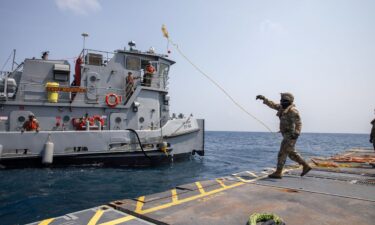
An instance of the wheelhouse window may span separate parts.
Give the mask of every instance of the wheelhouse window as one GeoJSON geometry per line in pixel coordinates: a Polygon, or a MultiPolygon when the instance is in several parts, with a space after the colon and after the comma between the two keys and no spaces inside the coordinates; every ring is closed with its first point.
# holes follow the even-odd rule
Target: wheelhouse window
{"type": "Polygon", "coordinates": [[[160,65],[160,76],[163,77],[167,77],[168,75],[169,69],[169,65],[162,63],[160,65]]]}
{"type": "Polygon", "coordinates": [[[126,69],[131,70],[137,71],[141,69],[141,62],[139,57],[127,56],[126,59],[126,69]]]}

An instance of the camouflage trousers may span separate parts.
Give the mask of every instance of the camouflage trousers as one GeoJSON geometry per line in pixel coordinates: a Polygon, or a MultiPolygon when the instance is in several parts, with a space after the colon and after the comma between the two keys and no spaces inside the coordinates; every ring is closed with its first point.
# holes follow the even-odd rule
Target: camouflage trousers
{"type": "Polygon", "coordinates": [[[282,170],[285,164],[286,160],[287,157],[301,165],[305,165],[306,163],[300,155],[300,154],[296,152],[295,147],[295,146],[297,139],[284,138],[281,143],[280,150],[278,154],[277,170],[282,170]]]}

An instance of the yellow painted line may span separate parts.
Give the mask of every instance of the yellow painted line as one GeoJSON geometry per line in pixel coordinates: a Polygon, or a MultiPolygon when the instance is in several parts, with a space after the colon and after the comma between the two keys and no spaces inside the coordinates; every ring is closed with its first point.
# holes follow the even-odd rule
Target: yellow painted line
{"type": "Polygon", "coordinates": [[[135,219],[136,217],[130,215],[117,219],[107,222],[99,224],[101,225],[114,225],[122,223],[135,219]]]}
{"type": "Polygon", "coordinates": [[[198,194],[198,195],[183,199],[179,200],[175,203],[173,202],[158,206],[148,209],[143,211],[142,214],[145,214],[168,208],[173,206],[177,205],[191,201],[204,197],[221,192],[241,185],[246,184],[242,182],[238,182],[232,185],[217,189],[207,192],[206,192],[203,194],[198,194]]]}
{"type": "MultiPolygon", "coordinates": [[[[200,194],[183,199],[180,200],[176,199],[174,201],[172,197],[172,201],[172,202],[161,205],[138,212],[137,213],[141,214],[145,214],[157,211],[168,208],[198,199],[204,197],[211,195],[230,189],[243,185],[247,183],[254,182],[261,179],[265,178],[267,176],[260,176],[262,177],[255,178],[251,180],[247,180],[246,182],[238,182],[231,185],[226,185],[221,188],[216,189],[211,191],[202,193],[202,191],[200,194]]],[[[137,218],[135,217],[130,215],[115,220],[100,224],[101,225],[114,225],[129,221],[137,218]]],[[[200,183],[196,182],[197,187],[203,190],[204,191],[200,183]]],[[[144,200],[144,196],[142,196],[138,198],[138,200],[143,202],[144,200]]],[[[217,179],[219,183],[223,181],[221,181],[217,179]]],[[[173,190],[170,191],[172,191],[172,195],[173,197],[173,190]]]]}
{"type": "Polygon", "coordinates": [[[100,209],[98,209],[95,214],[91,219],[87,225],[96,225],[101,216],[103,215],[104,211],[100,209]]]}
{"type": "Polygon", "coordinates": [[[171,191],[172,195],[172,202],[176,203],[177,201],[178,203],[178,198],[176,189],[172,189],[171,191]]]}
{"type": "Polygon", "coordinates": [[[40,222],[39,225],[47,225],[51,223],[54,219],[55,218],[49,218],[51,219],[46,219],[40,222]]]}
{"type": "Polygon", "coordinates": [[[242,177],[235,175],[236,178],[245,183],[247,183],[253,181],[255,179],[257,178],[255,178],[247,180],[242,178],[242,177]]]}
{"type": "Polygon", "coordinates": [[[140,213],[142,212],[142,208],[144,204],[145,196],[142,196],[138,198],[137,201],[135,212],[140,213]]]}
{"type": "Polygon", "coordinates": [[[223,187],[227,187],[226,186],[222,180],[218,179],[215,180],[223,187]]]}
{"type": "Polygon", "coordinates": [[[247,173],[255,177],[257,177],[259,176],[254,173],[250,171],[246,171],[247,173]]]}
{"type": "Polygon", "coordinates": [[[195,183],[199,190],[201,194],[202,194],[206,193],[201,184],[199,183],[201,182],[195,182],[195,183]]]}

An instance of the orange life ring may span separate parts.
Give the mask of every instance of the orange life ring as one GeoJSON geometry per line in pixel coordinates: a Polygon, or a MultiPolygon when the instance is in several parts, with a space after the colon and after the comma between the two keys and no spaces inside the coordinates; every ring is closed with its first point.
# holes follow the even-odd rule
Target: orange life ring
{"type": "MultiPolygon", "coordinates": [[[[92,125],[95,125],[95,121],[99,121],[102,127],[104,126],[104,119],[99,115],[95,115],[89,119],[93,120],[92,121],[92,125]]],[[[91,124],[91,121],[90,122],[91,124]]]]}
{"type": "Polygon", "coordinates": [[[110,93],[106,95],[106,97],[105,101],[108,106],[112,108],[116,106],[120,103],[121,99],[121,97],[113,93],[110,93]],[[113,99],[114,99],[114,101],[110,100],[113,99]]]}

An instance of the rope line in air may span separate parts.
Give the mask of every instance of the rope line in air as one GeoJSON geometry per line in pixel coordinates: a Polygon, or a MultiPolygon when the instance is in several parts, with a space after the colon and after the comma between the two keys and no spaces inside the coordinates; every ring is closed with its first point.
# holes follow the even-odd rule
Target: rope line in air
{"type": "Polygon", "coordinates": [[[178,46],[178,45],[173,42],[169,37],[168,33],[164,25],[163,25],[162,29],[163,35],[168,41],[186,61],[190,64],[201,74],[205,77],[213,84],[223,92],[238,108],[244,112],[249,116],[258,122],[264,127],[271,133],[274,133],[266,124],[251,113],[247,110],[230,95],[223,87],[210,76],[206,73],[185,55],[178,46]]]}
{"type": "Polygon", "coordinates": [[[8,63],[10,59],[13,54],[13,52],[11,52],[9,56],[2,67],[0,71],[3,71],[5,67],[8,63]]]}

